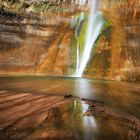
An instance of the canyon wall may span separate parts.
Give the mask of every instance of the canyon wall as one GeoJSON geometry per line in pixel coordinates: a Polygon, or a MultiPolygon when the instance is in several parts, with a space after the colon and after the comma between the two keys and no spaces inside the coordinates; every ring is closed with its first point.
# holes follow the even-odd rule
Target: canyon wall
{"type": "MultiPolygon", "coordinates": [[[[10,21],[11,22],[1,22],[1,27],[0,32],[1,30],[0,39],[0,73],[3,74],[37,74],[35,73],[42,74],[49,74],[54,73],[52,70],[53,65],[60,67],[64,65],[68,65],[68,63],[66,59],[68,56],[67,52],[68,48],[67,43],[68,45],[69,36],[71,36],[71,31],[69,31],[69,19],[67,18],[63,19],[60,17],[49,17],[49,21],[46,17],[43,17],[41,21],[41,19],[28,19],[24,18],[23,21],[21,21],[14,23],[10,21]]],[[[65,74],[60,72],[58,69],[59,74],[65,74]]]]}
{"type": "MultiPolygon", "coordinates": [[[[49,12],[44,12],[37,8],[37,13],[32,13],[33,6],[31,5],[25,8],[25,14],[20,11],[19,13],[14,11],[13,13],[9,12],[1,11],[0,14],[0,74],[15,74],[20,75],[27,74],[25,75],[31,74],[35,75],[36,74],[64,76],[68,76],[73,75],[76,69],[76,50],[77,42],[75,34],[77,30],[77,23],[74,27],[72,24],[72,19],[79,16],[81,12],[87,13],[88,7],[86,0],[86,5],[82,5],[73,1],[55,1],[54,3],[55,7],[53,7],[55,12],[51,12],[52,8],[49,12]]],[[[93,47],[92,53],[88,64],[84,72],[83,76],[90,78],[119,80],[134,81],[139,81],[140,73],[140,38],[140,32],[139,28],[140,12],[138,7],[136,10],[131,8],[136,6],[132,3],[126,3],[122,1],[113,2],[108,0],[104,0],[99,7],[103,14],[103,18],[107,21],[93,47]]],[[[85,29],[87,18],[81,22],[78,28],[80,43],[83,43],[83,37],[86,33],[85,29]]],[[[82,53],[82,47],[79,53],[82,53]]],[[[15,5],[11,6],[11,7],[15,8],[15,5]]]]}
{"type": "Polygon", "coordinates": [[[67,1],[60,1],[61,3],[54,1],[55,2],[46,3],[42,2],[42,3],[37,3],[41,7],[36,7],[36,13],[33,7],[36,3],[34,2],[29,7],[24,9],[24,14],[22,10],[18,12],[14,9],[17,9],[17,3],[12,4],[11,6],[4,4],[5,7],[0,11],[0,74],[15,74],[20,75],[18,74],[24,75],[33,74],[56,75],[62,76],[66,75],[70,75],[70,52],[70,43],[71,39],[75,32],[70,28],[71,16],[78,13],[86,8],[81,5],[80,7],[78,2],[72,4],[67,1]],[[43,3],[46,7],[49,6],[49,9],[45,9],[48,12],[40,11],[41,10],[45,10],[41,8],[43,3]],[[6,11],[7,7],[14,11],[6,11]]]}
{"type": "Polygon", "coordinates": [[[140,22],[140,2],[138,1],[133,0],[125,1],[116,1],[104,0],[104,1],[101,5],[101,9],[103,12],[105,18],[108,22],[110,26],[103,30],[98,39],[94,47],[89,64],[88,64],[84,74],[85,77],[91,77],[99,79],[109,79],[123,81],[139,81],[140,79],[140,28],[139,30],[140,25],[139,20],[140,22]]]}

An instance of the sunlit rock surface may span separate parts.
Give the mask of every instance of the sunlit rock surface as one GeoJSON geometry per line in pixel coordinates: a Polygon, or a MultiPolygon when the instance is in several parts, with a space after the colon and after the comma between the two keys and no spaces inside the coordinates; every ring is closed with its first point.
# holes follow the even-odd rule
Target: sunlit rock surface
{"type": "MultiPolygon", "coordinates": [[[[78,24],[77,20],[81,12],[84,12],[87,17],[87,7],[88,0],[85,5],[75,2],[77,1],[54,1],[52,5],[55,10],[55,13],[51,12],[51,8],[46,12],[37,11],[41,9],[35,9],[36,2],[28,3],[28,8],[24,7],[25,14],[15,12],[16,14],[7,13],[1,12],[0,17],[0,74],[41,74],[46,75],[69,76],[73,76],[76,70],[77,64],[77,48],[77,43],[81,44],[80,45],[79,56],[80,59],[83,49],[84,39],[85,33],[86,35],[87,18],[86,18],[78,24]],[[76,36],[77,30],[79,35],[78,38],[76,36]],[[32,14],[36,10],[37,14],[32,14]],[[62,11],[57,10],[61,9],[62,11]]],[[[140,69],[140,52],[139,54],[140,49],[139,45],[140,43],[139,36],[140,32],[139,27],[139,9],[135,10],[131,9],[136,5],[132,3],[132,8],[124,2],[113,2],[106,0],[104,0],[100,5],[98,10],[102,11],[104,17],[108,23],[108,26],[104,27],[98,38],[93,46],[93,49],[88,63],[84,71],[83,77],[102,79],[122,80],[133,81],[139,81],[140,69]]],[[[15,3],[8,8],[12,9],[19,4],[15,3]]],[[[4,5],[5,10],[9,5],[4,5]]]]}
{"type": "MultiPolygon", "coordinates": [[[[36,24],[36,19],[25,19],[20,22],[22,23],[1,23],[0,48],[1,49],[0,54],[0,69],[1,73],[11,73],[15,74],[19,72],[20,73],[30,74],[37,73],[42,73],[51,74],[47,68],[51,65],[55,65],[54,63],[55,59],[58,61],[57,59],[61,60],[61,58],[65,53],[65,55],[62,61],[65,61],[65,57],[69,56],[67,55],[65,47],[67,47],[68,42],[63,39],[69,39],[69,37],[71,33],[67,33],[69,29],[68,30],[68,25],[69,19],[64,17],[63,19],[58,17],[49,17],[49,21],[48,22],[46,17],[44,17],[42,22],[40,18],[39,21],[43,23],[40,23],[36,24]],[[46,61],[49,61],[47,66],[46,61]],[[57,56],[58,54],[58,58],[56,58],[57,56]]],[[[61,63],[62,62],[55,62],[57,63],[61,63]]],[[[57,64],[60,65],[64,65],[62,64],[57,64]]],[[[68,62],[66,62],[67,66],[68,62]]],[[[60,73],[64,74],[63,72],[60,73]]]]}
{"type": "Polygon", "coordinates": [[[140,21],[139,9],[136,9],[136,5],[140,4],[133,1],[131,2],[120,2],[116,1],[116,2],[107,1],[103,3],[102,4],[102,9],[105,17],[110,24],[110,27],[106,28],[102,33],[98,40],[92,55],[91,57],[92,57],[88,65],[86,70],[85,68],[85,76],[88,77],[94,77],[98,79],[109,79],[120,80],[135,81],[139,81],[140,73],[140,65],[139,61],[140,59],[140,55],[139,53],[140,49],[139,45],[140,43],[139,36],[140,32],[139,27],[139,19],[140,21]]]}

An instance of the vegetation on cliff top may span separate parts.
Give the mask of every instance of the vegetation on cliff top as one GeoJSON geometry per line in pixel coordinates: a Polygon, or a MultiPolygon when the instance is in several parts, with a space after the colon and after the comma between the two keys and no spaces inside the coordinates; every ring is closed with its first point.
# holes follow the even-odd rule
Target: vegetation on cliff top
{"type": "Polygon", "coordinates": [[[33,0],[35,1],[19,0],[9,0],[5,1],[1,0],[0,3],[0,11],[2,10],[20,13],[39,13],[43,12],[60,13],[67,13],[69,11],[75,11],[76,9],[75,7],[71,5],[70,7],[65,5],[67,3],[62,3],[61,1],[60,3],[57,1],[49,1],[51,0],[46,1],[40,0],[41,1],[33,0]]]}

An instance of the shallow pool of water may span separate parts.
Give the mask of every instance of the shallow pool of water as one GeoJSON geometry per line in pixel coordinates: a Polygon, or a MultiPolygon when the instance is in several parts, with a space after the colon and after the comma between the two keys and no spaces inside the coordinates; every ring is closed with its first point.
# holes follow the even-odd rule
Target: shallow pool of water
{"type": "MultiPolygon", "coordinates": [[[[114,111],[130,115],[140,119],[140,90],[139,83],[131,83],[123,82],[107,81],[97,80],[78,78],[68,78],[54,77],[32,76],[0,76],[0,90],[12,91],[20,93],[29,93],[40,94],[38,93],[44,94],[51,95],[49,96],[55,95],[64,96],[62,95],[71,94],[83,98],[95,100],[102,101],[110,108],[114,111]]],[[[109,118],[100,117],[100,116],[96,117],[92,116],[92,117],[83,116],[82,114],[88,109],[88,105],[83,101],[73,100],[73,102],[66,108],[71,111],[68,118],[65,122],[76,131],[77,135],[77,139],[82,140],[126,140],[133,139],[132,137],[128,137],[129,128],[120,121],[115,119],[109,118]]]]}

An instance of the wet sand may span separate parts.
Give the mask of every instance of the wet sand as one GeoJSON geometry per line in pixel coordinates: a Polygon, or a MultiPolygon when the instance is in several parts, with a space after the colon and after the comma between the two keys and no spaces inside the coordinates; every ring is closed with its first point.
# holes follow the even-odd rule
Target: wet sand
{"type": "MultiPolygon", "coordinates": [[[[50,109],[57,108],[59,113],[59,108],[65,105],[70,101],[63,98],[65,97],[61,96],[50,96],[43,94],[22,93],[16,93],[5,91],[0,91],[0,138],[1,140],[20,139],[25,139],[33,133],[34,131],[39,129],[41,125],[42,125],[46,124],[44,122],[48,116],[48,114],[50,111],[50,109]]],[[[54,118],[53,114],[50,119],[52,119],[50,122],[53,123],[53,116],[54,118]]],[[[40,135],[38,135],[38,139],[42,139],[40,135]]],[[[62,133],[60,138],[65,137],[62,133]]],[[[45,136],[47,137],[51,137],[51,133],[50,136],[45,136]]],[[[56,133],[54,129],[54,134],[56,133]]],[[[59,119],[59,116],[58,118],[55,119],[59,119]]],[[[59,129],[58,132],[60,131],[61,132],[59,129]]],[[[50,133],[52,132],[47,132],[50,133]]]]}

